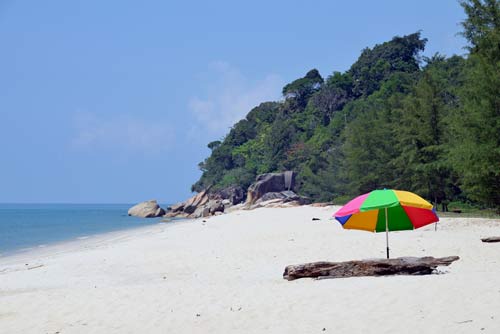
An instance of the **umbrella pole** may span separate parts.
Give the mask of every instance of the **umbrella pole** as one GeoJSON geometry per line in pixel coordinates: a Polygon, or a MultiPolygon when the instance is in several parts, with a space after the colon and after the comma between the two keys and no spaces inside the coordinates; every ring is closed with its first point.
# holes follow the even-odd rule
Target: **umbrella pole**
{"type": "Polygon", "coordinates": [[[387,259],[389,259],[389,251],[388,234],[388,213],[387,208],[385,208],[385,212],[386,228],[386,245],[387,255],[387,259]]]}

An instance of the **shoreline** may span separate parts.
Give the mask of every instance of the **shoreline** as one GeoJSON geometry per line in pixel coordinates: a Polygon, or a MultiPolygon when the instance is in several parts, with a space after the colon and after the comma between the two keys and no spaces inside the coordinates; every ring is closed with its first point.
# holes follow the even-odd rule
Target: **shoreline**
{"type": "Polygon", "coordinates": [[[146,233],[156,233],[158,229],[162,229],[166,227],[180,224],[191,223],[197,219],[176,218],[169,221],[159,221],[155,223],[143,226],[135,226],[117,230],[101,233],[92,234],[76,237],[70,239],[52,242],[45,244],[9,251],[0,252],[0,266],[4,260],[13,259],[22,259],[29,257],[51,256],[66,252],[75,251],[97,247],[102,244],[118,241],[122,239],[132,237],[146,233]]]}
{"type": "Polygon", "coordinates": [[[0,258],[17,254],[39,250],[62,243],[76,241],[93,237],[97,235],[134,229],[161,223],[164,217],[149,218],[131,217],[126,214],[130,204],[29,204],[20,204],[0,204],[0,230],[5,231],[0,236],[0,258]]]}
{"type": "Polygon", "coordinates": [[[500,235],[500,220],[476,218],[442,218],[436,233],[432,225],[413,231],[390,232],[391,253],[394,257],[415,256],[460,256],[460,260],[448,267],[440,269],[437,275],[409,276],[363,277],[322,280],[302,279],[287,282],[282,276],[286,265],[316,261],[339,261],[385,257],[385,234],[343,229],[331,216],[337,207],[322,207],[302,206],[287,208],[264,208],[236,211],[223,215],[182,223],[146,226],[132,231],[107,234],[98,240],[82,240],[52,248],[52,252],[30,253],[28,258],[0,258],[0,327],[7,333],[140,333],[262,333],[317,332],[460,333],[478,332],[495,333],[500,332],[500,296],[497,291],[500,269],[495,263],[500,262],[499,244],[483,244],[479,237],[500,235]]]}

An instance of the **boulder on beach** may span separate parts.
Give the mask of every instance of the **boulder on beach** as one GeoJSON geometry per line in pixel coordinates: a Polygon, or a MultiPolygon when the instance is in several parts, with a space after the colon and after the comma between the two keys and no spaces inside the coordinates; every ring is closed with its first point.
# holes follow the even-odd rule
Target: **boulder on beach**
{"type": "Polygon", "coordinates": [[[211,214],[215,214],[215,212],[224,212],[225,207],[221,200],[210,200],[207,204],[206,206],[209,210],[210,215],[211,214]]]}
{"type": "Polygon", "coordinates": [[[209,200],[208,193],[208,189],[202,191],[189,199],[185,202],[184,203],[183,209],[184,213],[191,214],[195,212],[197,208],[202,206],[208,202],[209,200]]]}
{"type": "Polygon", "coordinates": [[[220,200],[224,202],[224,205],[235,205],[240,203],[244,201],[246,193],[244,189],[240,186],[233,185],[219,190],[213,191],[208,195],[211,200],[220,200]]]}
{"type": "Polygon", "coordinates": [[[291,191],[285,190],[287,191],[277,192],[270,192],[266,193],[261,197],[260,197],[258,201],[266,201],[276,199],[288,200],[289,201],[297,200],[300,198],[297,194],[292,191],[291,191]]]}
{"type": "Polygon", "coordinates": [[[208,216],[210,214],[208,206],[209,199],[208,188],[195,195],[190,198],[184,202],[181,202],[171,206],[165,216],[169,217],[196,218],[208,216]]]}
{"type": "Polygon", "coordinates": [[[160,217],[164,215],[165,211],[159,206],[156,200],[151,200],[142,202],[132,207],[128,210],[128,215],[137,217],[146,218],[160,217]]]}
{"type": "Polygon", "coordinates": [[[173,205],[166,209],[171,211],[174,212],[178,212],[183,211],[185,203],[181,202],[182,203],[178,203],[173,205]]]}
{"type": "Polygon", "coordinates": [[[258,175],[255,182],[248,188],[247,199],[247,204],[251,205],[255,203],[263,196],[267,193],[280,193],[284,191],[294,191],[296,173],[292,171],[286,171],[282,173],[269,173],[258,175]]]}
{"type": "MultiPolygon", "coordinates": [[[[187,217],[190,218],[194,218],[207,217],[213,215],[217,212],[224,212],[224,206],[220,200],[210,200],[207,202],[201,201],[196,207],[194,211],[194,212],[188,214],[187,217]]],[[[186,213],[186,211],[183,212],[186,213]]]]}

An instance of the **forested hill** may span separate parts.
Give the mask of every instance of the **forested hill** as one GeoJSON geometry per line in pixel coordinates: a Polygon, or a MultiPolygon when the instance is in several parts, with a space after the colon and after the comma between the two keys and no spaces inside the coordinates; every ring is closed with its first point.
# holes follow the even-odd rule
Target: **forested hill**
{"type": "Polygon", "coordinates": [[[318,201],[350,197],[379,188],[394,188],[412,191],[437,203],[460,200],[500,209],[500,0],[473,0],[461,2],[468,18],[462,23],[463,33],[470,44],[468,57],[453,56],[448,58],[438,54],[429,58],[421,57],[427,41],[419,32],[364,49],[355,63],[345,73],[335,72],[325,78],[315,69],[283,87],[283,101],[263,103],[251,110],[244,119],[235,124],[223,140],[208,143],[212,155],[198,165],[204,174],[192,187],[192,191],[200,191],[210,186],[216,189],[234,185],[249,186],[258,174],[292,169],[298,173],[299,193],[318,201]]]}

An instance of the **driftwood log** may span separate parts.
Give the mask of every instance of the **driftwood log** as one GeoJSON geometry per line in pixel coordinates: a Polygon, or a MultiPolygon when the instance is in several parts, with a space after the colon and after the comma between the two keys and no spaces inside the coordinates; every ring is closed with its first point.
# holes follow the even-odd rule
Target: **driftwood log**
{"type": "Polygon", "coordinates": [[[399,275],[426,275],[430,274],[439,266],[447,266],[459,259],[458,255],[440,258],[428,257],[405,257],[390,259],[380,259],[340,262],[318,262],[287,266],[283,274],[283,278],[289,280],[293,280],[307,277],[320,279],[327,278],[338,278],[368,276],[399,275]]]}
{"type": "Polygon", "coordinates": [[[500,242],[500,237],[486,237],[481,239],[483,243],[484,242],[491,243],[500,242]]]}

